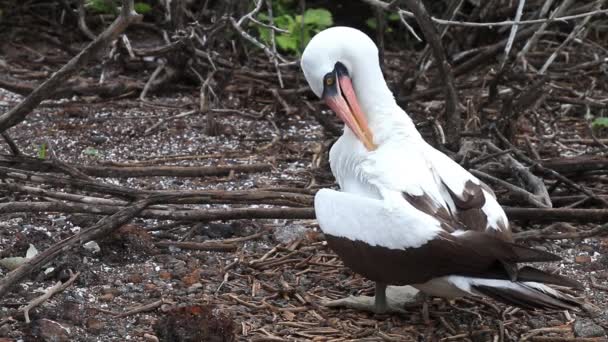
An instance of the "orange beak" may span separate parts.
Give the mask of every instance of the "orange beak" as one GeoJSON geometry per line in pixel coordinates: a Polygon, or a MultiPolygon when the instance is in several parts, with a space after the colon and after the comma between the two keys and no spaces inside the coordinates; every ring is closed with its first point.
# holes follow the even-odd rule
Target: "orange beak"
{"type": "Polygon", "coordinates": [[[324,97],[325,102],[352,131],[363,144],[367,150],[372,151],[377,148],[373,141],[373,135],[368,125],[366,118],[362,111],[352,85],[352,81],[348,75],[339,75],[337,81],[337,91],[333,92],[329,92],[324,97]]]}

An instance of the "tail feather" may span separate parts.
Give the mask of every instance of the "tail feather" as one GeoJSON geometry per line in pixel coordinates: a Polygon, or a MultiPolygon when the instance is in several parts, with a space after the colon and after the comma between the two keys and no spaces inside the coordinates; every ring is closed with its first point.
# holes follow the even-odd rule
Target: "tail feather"
{"type": "Polygon", "coordinates": [[[525,266],[517,270],[517,280],[524,282],[536,282],[546,284],[550,284],[568,287],[578,289],[584,289],[584,285],[575,280],[559,275],[555,274],[551,274],[535,268],[529,266],[525,266]]]}
{"type": "Polygon", "coordinates": [[[471,286],[473,290],[481,294],[502,302],[527,309],[564,309],[575,310],[579,308],[583,303],[571,296],[558,291],[546,285],[535,282],[518,282],[502,281],[496,285],[488,284],[475,284],[471,286]]]}

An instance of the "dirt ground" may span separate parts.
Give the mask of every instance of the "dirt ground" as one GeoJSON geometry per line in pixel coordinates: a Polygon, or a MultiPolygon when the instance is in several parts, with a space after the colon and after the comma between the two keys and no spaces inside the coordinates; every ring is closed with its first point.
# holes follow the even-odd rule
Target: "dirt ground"
{"type": "MultiPolygon", "coordinates": [[[[605,337],[574,338],[601,334],[602,327],[608,329],[608,291],[591,286],[591,275],[599,285],[608,284],[608,237],[596,237],[580,240],[532,241],[528,244],[563,256],[563,262],[544,265],[545,269],[556,270],[585,284],[585,291],[578,294],[601,309],[599,315],[592,318],[583,313],[560,311],[538,312],[515,309],[489,300],[459,299],[452,303],[435,297],[429,301],[430,322],[424,322],[421,305],[409,307],[406,315],[374,315],[350,310],[330,309],[321,305],[322,301],[352,295],[373,294],[373,284],[348,270],[326,246],[314,220],[246,220],[175,224],[159,221],[137,219],[92,247],[75,249],[56,260],[43,271],[33,274],[0,301],[0,340],[9,341],[269,341],[606,341],[605,337]],[[59,280],[66,280],[70,271],[81,272],[73,285],[30,312],[31,323],[25,323],[22,313],[9,315],[59,280]],[[209,252],[157,246],[159,240],[207,241],[213,239],[238,243],[237,252],[209,252]]],[[[335,187],[324,155],[332,140],[314,117],[297,111],[289,115],[277,114],[260,119],[233,113],[217,115],[223,133],[215,138],[204,134],[205,116],[196,114],[172,120],[150,135],[144,131],[163,118],[183,112],[198,99],[198,89],[149,95],[149,105],[136,100],[115,98],[109,100],[81,97],[44,102],[25,122],[8,131],[24,154],[36,157],[40,144],[50,143],[58,159],[81,164],[134,163],[145,161],[155,165],[219,165],[261,162],[274,165],[270,172],[238,173],[225,177],[186,178],[158,177],[118,179],[105,178],[101,181],[142,189],[244,189],[287,188],[309,193],[320,187],[335,187]]],[[[0,257],[24,256],[30,244],[41,251],[100,219],[89,215],[8,213],[0,215],[0,257]]],[[[550,123],[560,137],[587,138],[582,115],[569,112],[550,123]]],[[[598,151],[586,145],[550,146],[541,154],[565,156],[598,151]]],[[[408,107],[419,121],[442,105],[435,101],[409,103],[408,107]]],[[[17,95],[0,89],[0,112],[5,112],[22,98],[17,95]]],[[[388,54],[387,71],[391,80],[397,79],[398,59],[406,57],[388,54]]],[[[514,223],[516,231],[548,226],[514,223]]],[[[234,98],[233,108],[247,109],[240,98],[234,98]]],[[[573,225],[577,229],[588,229],[595,225],[573,225]]],[[[0,153],[9,154],[5,145],[0,143],[0,153]]],[[[430,87],[430,82],[421,82],[420,88],[430,87]]],[[[599,88],[595,96],[607,95],[599,88]]],[[[207,207],[228,208],[227,204],[207,207]]],[[[592,185],[602,190],[602,182],[592,185]]],[[[334,120],[330,113],[323,113],[330,120],[334,120]]],[[[8,271],[0,268],[0,277],[8,271]]],[[[2,201],[16,200],[7,196],[2,201]]]]}

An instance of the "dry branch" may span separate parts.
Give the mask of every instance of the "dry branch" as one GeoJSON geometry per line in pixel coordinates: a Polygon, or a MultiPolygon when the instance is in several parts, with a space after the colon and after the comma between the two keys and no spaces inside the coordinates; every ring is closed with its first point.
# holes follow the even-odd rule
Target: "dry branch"
{"type": "Polygon", "coordinates": [[[70,271],[70,278],[64,283],[58,282],[54,285],[46,290],[44,294],[32,300],[22,309],[26,323],[30,323],[29,310],[41,304],[50,298],[54,295],[63,291],[69,287],[76,279],[79,276],[80,272],[76,272],[75,274],[70,271]]]}
{"type": "MultiPolygon", "coordinates": [[[[308,194],[284,191],[280,189],[274,190],[238,190],[234,191],[212,190],[142,190],[99,182],[43,174],[0,167],[0,176],[16,180],[28,179],[34,183],[71,188],[117,196],[122,198],[133,199],[149,196],[161,195],[174,197],[173,204],[218,204],[231,203],[268,204],[290,206],[311,206],[314,198],[308,194]],[[6,169],[15,171],[4,172],[6,169]]],[[[12,183],[0,183],[0,190],[5,189],[16,193],[20,192],[32,195],[82,203],[119,206],[126,205],[127,201],[53,191],[45,189],[12,183]]]]}
{"type": "Polygon", "coordinates": [[[530,221],[539,222],[551,222],[562,221],[566,222],[597,223],[603,223],[608,221],[608,209],[577,209],[555,208],[526,208],[504,207],[506,214],[510,220],[530,221]]]}
{"type": "Polygon", "coordinates": [[[175,247],[183,249],[188,249],[205,251],[228,252],[233,252],[237,250],[237,246],[236,244],[211,241],[202,242],[176,241],[160,241],[155,243],[156,246],[163,247],[175,247]]]}
{"type": "MultiPolygon", "coordinates": [[[[134,216],[146,218],[165,220],[190,221],[204,221],[227,220],[250,219],[315,219],[314,208],[250,208],[216,209],[175,209],[148,209],[137,212],[134,216]]],[[[74,213],[85,213],[99,215],[113,215],[125,209],[124,207],[94,204],[55,202],[10,202],[8,203],[0,203],[0,214],[23,212],[51,212],[74,213]]]]}
{"type": "Polygon", "coordinates": [[[0,165],[4,165],[32,171],[45,172],[64,172],[66,167],[89,176],[96,177],[110,177],[115,178],[138,177],[169,176],[167,177],[194,177],[217,176],[225,176],[229,175],[233,172],[241,173],[258,172],[264,172],[272,170],[272,165],[259,163],[253,164],[220,165],[216,166],[104,166],[102,165],[96,166],[69,164],[61,162],[59,166],[57,160],[44,160],[28,157],[22,157],[4,156],[0,155],[0,165]]]}
{"type": "Polygon", "coordinates": [[[81,68],[100,50],[106,46],[115,39],[132,23],[141,19],[141,16],[137,14],[134,10],[133,0],[122,0],[122,10],[120,14],[113,23],[83,50],[66,64],[51,77],[39,86],[20,103],[7,112],[0,116],[0,132],[3,132],[24,120],[38,104],[53,94],[55,90],[68,80],[71,75],[81,68]]]}
{"type": "Polygon", "coordinates": [[[575,239],[581,239],[608,234],[608,223],[592,229],[580,231],[559,233],[555,233],[555,224],[542,229],[536,229],[517,233],[513,236],[516,241],[545,240],[575,239]]]}

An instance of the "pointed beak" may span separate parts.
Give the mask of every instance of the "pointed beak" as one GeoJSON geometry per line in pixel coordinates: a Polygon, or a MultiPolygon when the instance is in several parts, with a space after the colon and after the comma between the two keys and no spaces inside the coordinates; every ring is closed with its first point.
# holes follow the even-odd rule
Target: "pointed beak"
{"type": "Polygon", "coordinates": [[[372,151],[377,148],[373,141],[373,135],[368,125],[366,118],[362,111],[358,100],[353,88],[352,81],[348,75],[338,75],[335,87],[335,91],[325,91],[323,97],[326,103],[351,130],[364,145],[367,150],[372,151]]]}

